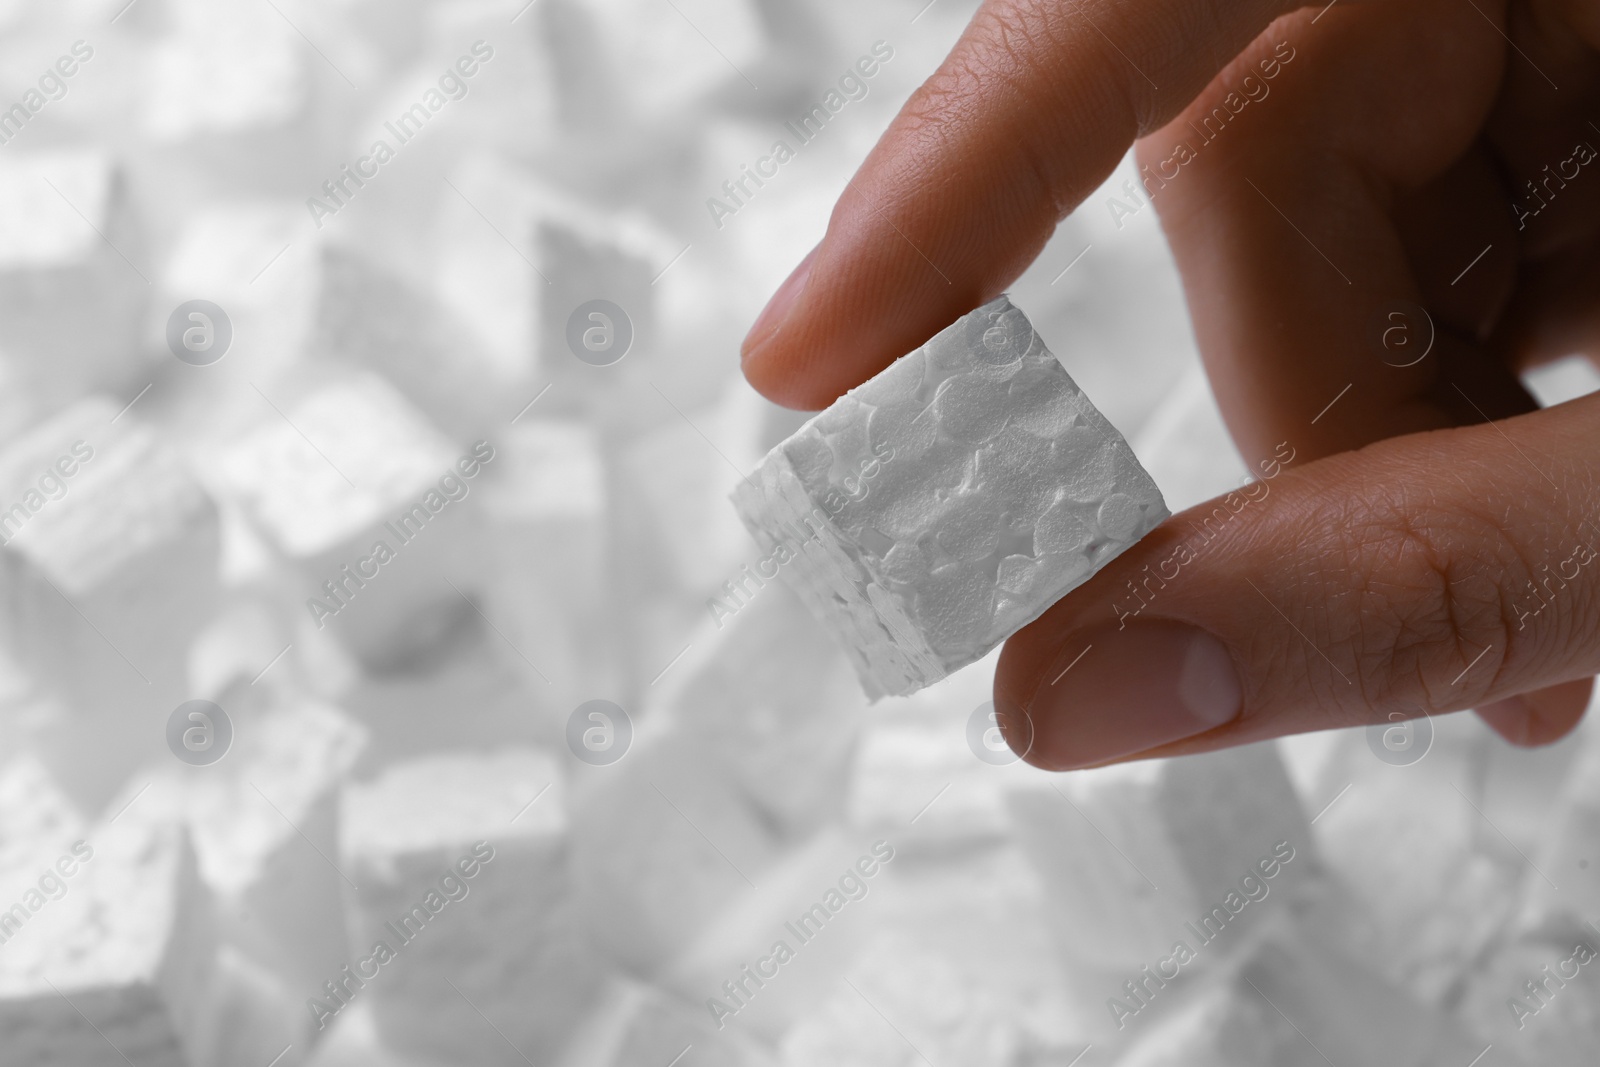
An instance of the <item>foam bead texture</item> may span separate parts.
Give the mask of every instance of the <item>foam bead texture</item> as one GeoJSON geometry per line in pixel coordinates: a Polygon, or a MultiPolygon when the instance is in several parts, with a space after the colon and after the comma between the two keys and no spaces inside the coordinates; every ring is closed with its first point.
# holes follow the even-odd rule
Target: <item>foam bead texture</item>
{"type": "Polygon", "coordinates": [[[732,495],[737,511],[779,573],[842,642],[869,696],[904,695],[928,686],[986,654],[1170,515],[1156,486],[1119,433],[1084,396],[1020,310],[1003,296],[964,317],[820,413],[772,451],[732,495]]]}

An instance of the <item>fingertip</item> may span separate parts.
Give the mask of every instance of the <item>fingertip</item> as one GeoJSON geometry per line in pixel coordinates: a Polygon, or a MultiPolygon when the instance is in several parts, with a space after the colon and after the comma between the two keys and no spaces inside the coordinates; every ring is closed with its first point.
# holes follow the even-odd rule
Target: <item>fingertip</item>
{"type": "Polygon", "coordinates": [[[1582,718],[1591,698],[1594,679],[1584,678],[1508,698],[1477,709],[1477,713],[1493,730],[1510,743],[1522,747],[1536,747],[1551,744],[1567,736],[1582,718]]]}
{"type": "Polygon", "coordinates": [[[837,400],[843,389],[831,389],[827,381],[820,381],[791,355],[783,333],[777,333],[756,349],[741,353],[739,364],[750,387],[777,405],[797,411],[819,411],[837,400]]]}
{"type": "Polygon", "coordinates": [[[779,367],[766,360],[743,357],[741,361],[741,370],[748,384],[765,399],[783,408],[799,411],[810,411],[819,410],[821,406],[806,403],[804,397],[793,388],[790,376],[779,367]]]}
{"type": "Polygon", "coordinates": [[[791,317],[807,286],[819,245],[808,252],[775,291],[751,326],[741,346],[741,357],[748,360],[777,338],[787,320],[791,317]]]}
{"type": "Polygon", "coordinates": [[[1012,751],[1023,761],[1039,768],[1049,770],[1056,769],[1040,763],[1034,744],[1034,726],[1031,716],[1025,707],[996,690],[994,697],[996,722],[1005,741],[1012,751]]]}
{"type": "MultiPolygon", "coordinates": [[[[875,338],[875,327],[883,317],[846,299],[841,310],[837,295],[814,283],[821,244],[811,249],[774,293],[741,344],[741,369],[750,385],[772,402],[794,410],[817,411],[827,407],[846,391],[875,373],[871,355],[863,355],[859,346],[875,338]],[[859,317],[862,324],[850,330],[839,330],[839,325],[859,317]]],[[[895,357],[898,352],[878,362],[879,367],[895,357]]]]}
{"type": "Polygon", "coordinates": [[[1006,739],[1029,764],[1048,770],[1080,769],[1118,761],[1208,733],[1237,719],[1243,709],[1243,690],[1232,652],[1213,635],[1194,626],[1165,620],[1137,622],[1124,628],[1107,626],[1070,634],[1049,655],[1003,656],[997,679],[995,703],[1006,739]],[[1027,751],[1020,750],[1003,723],[1007,716],[1020,727],[1025,716],[1027,751]]]}

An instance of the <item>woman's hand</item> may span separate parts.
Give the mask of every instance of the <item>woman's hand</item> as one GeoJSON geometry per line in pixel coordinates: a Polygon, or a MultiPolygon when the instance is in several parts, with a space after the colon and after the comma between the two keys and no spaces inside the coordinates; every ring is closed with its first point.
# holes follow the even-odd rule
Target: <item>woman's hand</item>
{"type": "Polygon", "coordinates": [[[941,69],[910,99],[835,207],[825,238],[772,300],[744,343],[744,373],[763,394],[793,407],[821,408],[1007,285],[1033,260],[1061,218],[1106,178],[1137,138],[1144,197],[1157,206],[1183,276],[1200,349],[1234,438],[1263,483],[1174,517],[1006,644],[996,678],[996,704],[1009,740],[1039,766],[1066,769],[1135,757],[1207,750],[1283,734],[1473,708],[1509,740],[1532,745],[1563,737],[1583,713],[1600,654],[1600,394],[1540,412],[1516,373],[1536,361],[1598,349],[1600,300],[1600,5],[1573,0],[1338,0],[1324,9],[1263,0],[987,0],[941,69]]]}

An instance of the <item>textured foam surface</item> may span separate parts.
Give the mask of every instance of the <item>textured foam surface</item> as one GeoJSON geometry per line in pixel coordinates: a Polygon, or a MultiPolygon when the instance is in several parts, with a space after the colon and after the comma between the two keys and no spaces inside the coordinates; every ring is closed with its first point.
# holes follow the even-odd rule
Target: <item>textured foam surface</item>
{"type": "MultiPolygon", "coordinates": [[[[1021,789],[1010,792],[1008,803],[1017,838],[1053,901],[1048,917],[1064,954],[1078,966],[1123,968],[1128,960],[1160,956],[1171,949],[1171,932],[1208,914],[1250,875],[1266,889],[1260,901],[1249,901],[1247,923],[1254,926],[1260,913],[1275,911],[1306,885],[1316,862],[1312,832],[1274,744],[1265,743],[1173,760],[1133,762],[1094,776],[1067,781],[1062,789],[1021,789]],[[1273,859],[1271,879],[1263,879],[1262,859],[1273,859]],[[1071,918],[1085,913],[1097,916],[1091,925],[1071,918]]],[[[1204,968],[1234,948],[1242,939],[1230,938],[1196,965],[1204,968]]]]}
{"type": "Polygon", "coordinates": [[[7,544],[72,596],[85,596],[117,575],[152,566],[152,556],[179,543],[195,552],[195,538],[205,539],[216,522],[212,504],[183,461],[159,431],[130,417],[118,424],[120,403],[98,394],[70,406],[8,446],[0,458],[0,489],[9,508],[2,524],[7,544]],[[42,478],[50,471],[57,475],[55,492],[41,497],[42,478]]]}
{"type": "Polygon", "coordinates": [[[498,842],[508,837],[544,837],[566,831],[561,769],[543,749],[517,748],[486,756],[450,753],[396,765],[374,781],[347,789],[343,799],[344,852],[358,864],[376,869],[391,867],[397,857],[440,850],[449,853],[482,838],[498,842]]]}
{"type": "Polygon", "coordinates": [[[491,755],[456,751],[394,765],[373,782],[347,787],[343,799],[342,862],[358,889],[351,897],[353,946],[387,942],[401,958],[370,990],[377,1021],[395,1047],[436,1063],[547,1063],[578,1024],[600,986],[600,961],[583,939],[569,873],[569,841],[563,772],[554,755],[542,749],[515,747],[491,755]],[[467,856],[482,861],[469,876],[460,864],[467,856]]]}
{"type": "Polygon", "coordinates": [[[176,827],[134,823],[98,824],[74,852],[75,863],[52,869],[74,872],[60,881],[67,889],[53,893],[8,936],[0,960],[0,1063],[26,1065],[133,1063],[155,1067],[185,1067],[198,1061],[191,1056],[216,949],[210,914],[186,835],[176,827]]]}
{"type": "Polygon", "coordinates": [[[1002,297],[970,313],[812,419],[774,450],[733,495],[736,508],[768,557],[810,609],[841,637],[870,696],[911,693],[980,658],[1169,516],[1158,489],[1115,428],[1087,400],[1020,311],[1002,297]]]}
{"type": "MultiPolygon", "coordinates": [[[[328,820],[320,809],[331,804],[342,781],[350,775],[367,742],[368,730],[333,707],[307,701],[252,718],[250,734],[236,738],[217,774],[195,775],[187,768],[162,767],[151,777],[131,778],[109,806],[113,812],[137,798],[139,806],[128,813],[128,820],[187,825],[194,845],[199,872],[209,888],[228,899],[251,891],[282,862],[313,869],[327,864],[305,846],[305,827],[328,820]]],[[[311,881],[301,870],[298,881],[311,881]]]]}
{"type": "Polygon", "coordinates": [[[988,1067],[1013,1067],[1034,1061],[1027,1054],[1012,1010],[941,953],[895,934],[877,934],[870,940],[847,977],[817,1011],[809,1013],[782,1039],[780,1053],[784,1067],[828,1064],[832,1067],[914,1067],[925,1064],[984,1064],[988,1067]],[[883,1025],[892,1017],[893,1027],[883,1025]]]}
{"type": "Polygon", "coordinates": [[[329,551],[380,523],[392,511],[409,505],[430,483],[451,470],[459,452],[401,392],[376,375],[356,374],[323,385],[289,409],[284,417],[265,418],[221,454],[212,465],[214,477],[224,495],[239,502],[251,518],[288,556],[302,558],[329,551]]]}

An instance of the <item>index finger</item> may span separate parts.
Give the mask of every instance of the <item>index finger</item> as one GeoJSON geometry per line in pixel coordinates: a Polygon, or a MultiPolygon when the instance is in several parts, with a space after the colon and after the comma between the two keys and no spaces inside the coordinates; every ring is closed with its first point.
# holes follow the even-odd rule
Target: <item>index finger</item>
{"type": "Polygon", "coordinates": [[[788,407],[819,409],[918,345],[960,315],[999,294],[1036,257],[1058,221],[1107,177],[1136,138],[1165,124],[1277,17],[1302,5],[1284,0],[986,0],[940,69],[913,94],[852,180],[834,210],[824,239],[780,289],[744,340],[744,374],[761,393],[788,407]]]}

